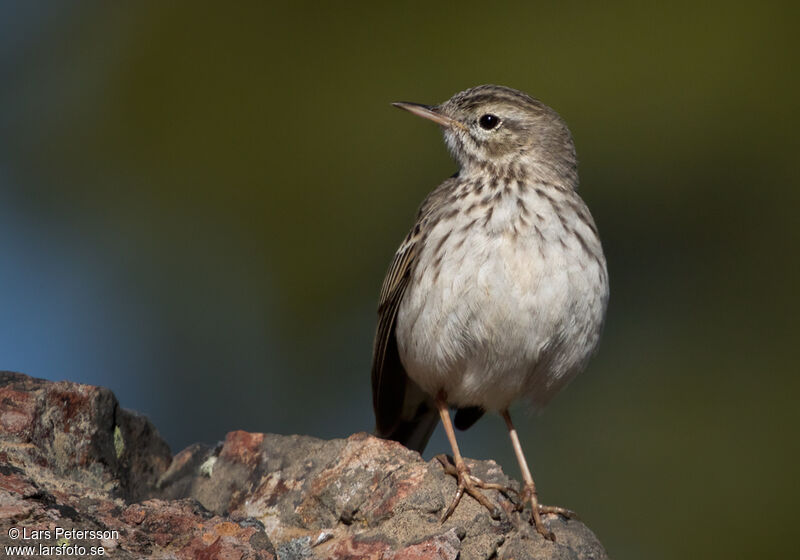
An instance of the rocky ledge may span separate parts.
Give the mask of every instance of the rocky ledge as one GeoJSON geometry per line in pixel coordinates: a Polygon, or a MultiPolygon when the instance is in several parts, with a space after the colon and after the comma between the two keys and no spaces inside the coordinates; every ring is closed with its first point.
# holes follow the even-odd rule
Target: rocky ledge
{"type": "MultiPolygon", "coordinates": [[[[454,479],[444,473],[438,461],[424,462],[418,453],[361,432],[346,439],[322,440],[308,436],[231,432],[217,447],[195,444],[174,456],[147,419],[122,408],[108,389],[66,382],[50,382],[11,372],[0,372],[0,543],[5,557],[15,556],[10,546],[33,546],[37,557],[79,557],[214,559],[462,559],[606,559],[606,553],[592,532],[580,522],[547,515],[546,522],[556,536],[556,543],[543,540],[524,519],[511,499],[491,490],[487,495],[505,511],[504,519],[496,522],[471,498],[466,495],[449,520],[441,524],[440,517],[456,489],[454,479]]],[[[516,486],[493,461],[467,461],[474,473],[489,481],[516,486]]]]}

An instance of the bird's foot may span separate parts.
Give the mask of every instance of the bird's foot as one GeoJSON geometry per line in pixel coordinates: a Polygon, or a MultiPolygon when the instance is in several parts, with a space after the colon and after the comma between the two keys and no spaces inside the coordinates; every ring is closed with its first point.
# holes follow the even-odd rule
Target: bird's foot
{"type": "Polygon", "coordinates": [[[539,504],[534,484],[530,483],[525,485],[521,494],[523,507],[526,501],[530,501],[531,505],[532,521],[537,531],[546,539],[555,542],[555,535],[545,527],[541,517],[548,514],[559,515],[568,519],[572,519],[577,518],[576,513],[566,508],[555,506],[548,506],[539,504]]]}
{"type": "Polygon", "coordinates": [[[469,469],[463,461],[457,461],[455,465],[444,455],[439,455],[435,457],[442,465],[446,473],[456,478],[458,486],[456,494],[453,500],[441,519],[442,522],[446,521],[453,512],[460,501],[465,492],[471,496],[479,503],[488,510],[491,517],[495,520],[501,519],[501,508],[492,503],[479,489],[490,490],[496,490],[506,494],[508,490],[506,487],[500,484],[486,482],[474,476],[470,473],[469,469]]]}

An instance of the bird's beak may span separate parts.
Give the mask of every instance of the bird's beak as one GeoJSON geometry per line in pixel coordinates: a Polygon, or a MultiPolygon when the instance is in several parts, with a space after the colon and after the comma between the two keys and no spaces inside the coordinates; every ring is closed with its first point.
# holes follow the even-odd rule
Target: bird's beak
{"type": "Polygon", "coordinates": [[[391,105],[406,110],[416,115],[432,121],[442,126],[451,128],[455,127],[464,130],[468,130],[464,124],[441,113],[438,107],[434,107],[416,103],[402,102],[396,102],[391,105]]]}

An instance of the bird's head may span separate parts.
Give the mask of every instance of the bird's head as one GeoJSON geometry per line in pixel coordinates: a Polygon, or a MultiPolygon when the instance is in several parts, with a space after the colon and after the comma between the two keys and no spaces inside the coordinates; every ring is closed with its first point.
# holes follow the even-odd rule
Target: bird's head
{"type": "Polygon", "coordinates": [[[398,107],[438,123],[443,128],[446,144],[464,174],[479,173],[516,174],[520,169],[526,174],[540,172],[544,175],[576,181],[576,153],[569,129],[557,113],[539,101],[520,91],[503,86],[483,85],[459,92],[441,105],[431,106],[414,103],[393,103],[398,107]]]}

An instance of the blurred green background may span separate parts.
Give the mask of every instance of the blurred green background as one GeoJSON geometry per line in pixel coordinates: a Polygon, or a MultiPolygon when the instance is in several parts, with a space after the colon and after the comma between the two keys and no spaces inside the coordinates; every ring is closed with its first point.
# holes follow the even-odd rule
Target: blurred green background
{"type": "MultiPolygon", "coordinates": [[[[515,415],[544,501],[574,508],[597,533],[615,559],[786,557],[795,549],[798,491],[798,245],[798,51],[796,9],[778,4],[503,4],[475,2],[373,6],[344,3],[299,3],[282,8],[261,2],[206,8],[197,3],[17,3],[3,4],[0,23],[0,367],[39,376],[109,386],[125,406],[148,414],[175,451],[194,441],[214,442],[233,429],[340,437],[372,427],[369,369],[377,296],[385,268],[425,194],[454,170],[435,126],[391,108],[391,101],[439,102],[472,85],[495,82],[525,90],[557,109],[573,130],[581,163],[582,193],[598,222],[609,262],[612,294],[602,346],[589,368],[542,415],[515,415]]],[[[461,437],[466,456],[497,459],[514,477],[519,475],[501,420],[490,416],[461,437]]],[[[448,450],[439,431],[425,455],[448,450]]]]}

